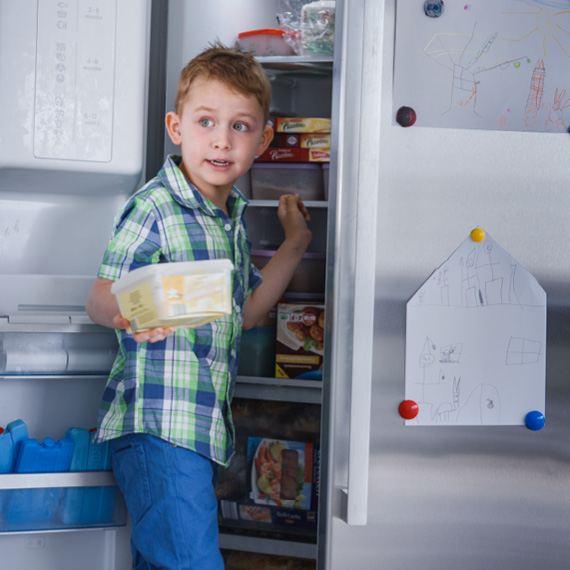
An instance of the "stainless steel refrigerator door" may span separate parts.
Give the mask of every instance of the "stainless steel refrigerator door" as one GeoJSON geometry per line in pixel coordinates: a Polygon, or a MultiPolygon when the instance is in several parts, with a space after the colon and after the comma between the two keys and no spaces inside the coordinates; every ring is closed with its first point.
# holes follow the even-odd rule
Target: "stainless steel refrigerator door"
{"type": "Polygon", "coordinates": [[[319,568],[389,568],[393,570],[459,568],[463,570],[562,569],[568,568],[570,517],[569,413],[569,292],[568,226],[565,217],[570,208],[567,186],[570,175],[568,136],[563,134],[401,127],[393,125],[392,94],[396,1],[344,1],[344,22],[336,28],[343,37],[342,75],[337,78],[338,162],[335,177],[338,193],[331,207],[337,224],[334,237],[336,267],[328,273],[334,326],[329,330],[331,351],[324,412],[330,427],[324,486],[323,514],[328,516],[321,532],[319,568]],[[397,407],[404,398],[406,301],[476,226],[484,228],[516,259],[539,280],[548,295],[546,426],[536,433],[522,426],[405,427],[397,407]],[[358,472],[358,466],[349,466],[349,432],[355,420],[367,418],[370,411],[370,457],[363,459],[361,485],[367,481],[366,525],[346,524],[345,488],[351,496],[350,472],[358,472]],[[351,301],[369,286],[373,288],[374,325],[369,378],[352,374],[361,364],[351,362],[357,343],[368,343],[368,332],[353,329],[365,320],[351,301]],[[360,247],[370,250],[361,233],[368,214],[359,203],[368,201],[376,210],[376,225],[365,229],[376,244],[374,280],[357,281],[360,247]],[[368,160],[369,148],[361,141],[379,139],[373,165],[368,160]],[[354,409],[355,395],[360,403],[360,414],[354,409]],[[352,393],[352,418],[348,409],[352,393]]]}

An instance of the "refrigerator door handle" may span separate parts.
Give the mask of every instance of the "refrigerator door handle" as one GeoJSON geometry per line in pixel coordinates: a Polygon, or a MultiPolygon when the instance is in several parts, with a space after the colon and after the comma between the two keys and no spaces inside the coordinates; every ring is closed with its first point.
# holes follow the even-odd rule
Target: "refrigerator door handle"
{"type": "Polygon", "coordinates": [[[350,408],[348,450],[348,464],[346,488],[341,489],[346,498],[346,511],[340,514],[348,525],[366,525],[367,519],[373,359],[374,351],[374,322],[378,195],[380,178],[378,150],[380,146],[380,98],[382,73],[381,50],[383,36],[381,32],[384,9],[384,0],[356,0],[344,3],[342,30],[347,39],[343,43],[342,74],[344,79],[341,86],[339,123],[343,132],[339,136],[339,163],[341,163],[341,200],[349,236],[342,235],[343,243],[354,243],[351,279],[343,283],[351,289],[345,295],[353,300],[350,307],[343,303],[341,309],[352,332],[352,361],[347,371],[351,377],[347,392],[350,396],[350,408]],[[344,131],[353,134],[350,145],[344,144],[344,131]],[[363,93],[377,93],[377,99],[371,96],[363,97],[363,93]],[[358,30],[364,30],[364,38],[356,37],[358,30]],[[352,191],[343,193],[342,186],[352,191]],[[347,50],[348,45],[355,49],[347,50]]]}

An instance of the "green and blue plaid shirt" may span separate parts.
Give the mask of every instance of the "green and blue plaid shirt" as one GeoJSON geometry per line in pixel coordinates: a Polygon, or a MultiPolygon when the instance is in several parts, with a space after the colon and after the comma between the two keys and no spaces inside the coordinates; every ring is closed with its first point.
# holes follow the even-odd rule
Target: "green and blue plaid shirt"
{"type": "Polygon", "coordinates": [[[99,277],[115,281],[124,273],[148,264],[226,258],[233,262],[233,311],[230,315],[196,328],[181,328],[159,343],[136,343],[126,331],[118,331],[119,350],[102,399],[99,415],[97,441],[104,441],[135,432],[147,433],[197,452],[225,466],[233,454],[235,437],[230,408],[237,370],[239,345],[246,295],[260,284],[261,276],[250,260],[251,245],[248,240],[243,215],[248,201],[234,188],[228,200],[230,218],[205,198],[187,181],[178,167],[179,157],[170,156],[156,177],[133,195],[116,219],[113,237],[104,256],[99,277]]]}

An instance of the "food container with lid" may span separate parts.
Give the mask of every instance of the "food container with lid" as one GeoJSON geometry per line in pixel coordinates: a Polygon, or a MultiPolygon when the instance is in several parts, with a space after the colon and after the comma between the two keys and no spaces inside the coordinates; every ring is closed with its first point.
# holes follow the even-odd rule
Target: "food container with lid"
{"type": "Polygon", "coordinates": [[[303,200],[324,200],[323,176],[321,165],[310,163],[254,163],[251,168],[251,186],[253,199],[278,200],[282,195],[298,193],[303,200]]]}
{"type": "Polygon", "coordinates": [[[240,50],[246,52],[252,51],[256,56],[289,56],[295,53],[292,46],[285,40],[285,31],[280,29],[269,28],[267,29],[262,29],[247,31],[238,34],[238,39],[237,44],[240,50]]]}
{"type": "Polygon", "coordinates": [[[130,332],[136,332],[150,328],[177,326],[196,327],[231,313],[232,309],[232,276],[233,264],[227,259],[183,262],[159,263],[138,268],[124,275],[112,285],[111,290],[117,297],[122,315],[130,321],[130,332]]]}

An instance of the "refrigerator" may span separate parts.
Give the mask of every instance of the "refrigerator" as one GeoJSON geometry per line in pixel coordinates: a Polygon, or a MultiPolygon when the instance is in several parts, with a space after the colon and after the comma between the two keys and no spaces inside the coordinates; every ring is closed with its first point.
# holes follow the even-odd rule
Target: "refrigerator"
{"type": "MultiPolygon", "coordinates": [[[[230,566],[248,558],[265,567],[276,564],[332,570],[363,568],[560,569],[568,567],[569,486],[568,443],[568,280],[565,212],[570,204],[564,192],[570,173],[567,151],[570,116],[563,72],[570,67],[568,3],[557,0],[446,3],[417,0],[336,0],[334,55],[259,57],[271,80],[273,115],[332,117],[328,200],[308,200],[314,238],[308,253],[326,257],[323,305],[326,313],[322,380],[292,380],[248,373],[239,374],[234,401],[239,442],[255,437],[299,440],[319,447],[318,502],[312,526],[261,526],[221,515],[220,545],[230,566]],[[467,366],[467,342],[463,342],[461,373],[441,357],[423,371],[430,375],[451,369],[444,386],[461,374],[461,385],[425,423],[402,417],[399,404],[414,397],[413,300],[449,266],[452,273],[466,268],[466,262],[450,265],[476,228],[484,229],[489,260],[503,251],[536,291],[545,293],[542,343],[532,364],[537,378],[532,409],[546,417],[543,429],[529,429],[521,412],[511,421],[459,421],[470,387],[500,382],[473,378],[482,368],[467,366]]],[[[0,0],[0,298],[1,370],[0,425],[25,418],[30,438],[64,438],[69,427],[92,428],[115,347],[113,333],[91,324],[82,310],[119,206],[176,150],[164,136],[163,117],[173,107],[177,78],[184,64],[216,38],[230,45],[242,31],[278,27],[288,9],[299,8],[293,1],[99,0],[0,0]],[[62,60],[62,43],[73,47],[72,60],[62,60]]],[[[4,526],[0,535],[0,551],[8,569],[129,569],[129,519],[117,494],[111,519],[104,523],[4,526]]],[[[108,470],[62,474],[0,475],[0,504],[5,505],[13,492],[114,487],[108,470]]],[[[254,248],[270,250],[280,238],[274,200],[251,199],[246,219],[254,248]]],[[[490,338],[504,324],[501,316],[486,328],[457,318],[452,328],[474,340],[490,338]]],[[[461,340],[440,338],[433,345],[454,343],[455,355],[461,340]]],[[[233,466],[242,474],[244,457],[237,454],[233,466]]],[[[506,418],[510,403],[503,397],[500,408],[506,418]]]]}

